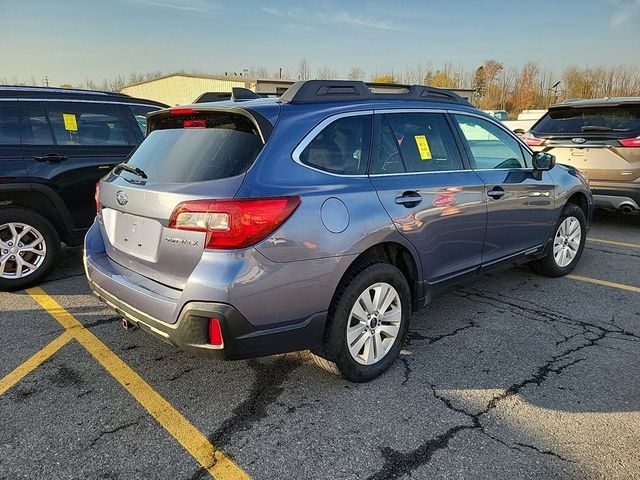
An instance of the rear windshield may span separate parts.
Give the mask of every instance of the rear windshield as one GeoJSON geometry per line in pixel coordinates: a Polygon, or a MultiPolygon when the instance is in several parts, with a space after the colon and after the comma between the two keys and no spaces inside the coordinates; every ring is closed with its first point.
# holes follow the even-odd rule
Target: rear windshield
{"type": "MultiPolygon", "coordinates": [[[[263,145],[255,125],[243,115],[223,112],[211,112],[187,116],[176,115],[160,121],[156,124],[154,129],[130,158],[127,163],[142,170],[148,177],[148,181],[154,183],[183,183],[222,179],[242,174],[249,168],[259,153],[263,145]],[[182,128],[189,124],[198,126],[195,128],[182,128]]],[[[120,175],[131,177],[129,173],[122,171],[120,175]]]]}
{"type": "Polygon", "coordinates": [[[628,137],[640,134],[640,106],[628,106],[595,107],[581,108],[560,108],[550,110],[532,130],[537,134],[560,135],[610,135],[614,137],[628,137]]]}

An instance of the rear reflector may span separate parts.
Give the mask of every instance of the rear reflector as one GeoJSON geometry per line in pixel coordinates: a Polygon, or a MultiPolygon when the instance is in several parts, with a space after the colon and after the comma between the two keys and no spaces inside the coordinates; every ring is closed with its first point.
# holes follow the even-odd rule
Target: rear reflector
{"type": "Polygon", "coordinates": [[[257,243],[265,238],[279,227],[294,211],[300,203],[300,198],[296,196],[286,197],[222,200],[201,200],[184,202],[178,205],[172,214],[169,223],[169,228],[192,231],[198,231],[207,233],[205,245],[207,249],[236,249],[245,248],[257,243]]]}
{"type": "Polygon", "coordinates": [[[640,137],[635,138],[623,139],[619,140],[620,144],[625,147],[640,147],[640,137]]]}
{"type": "Polygon", "coordinates": [[[209,342],[210,344],[219,346],[223,345],[223,341],[220,323],[216,317],[211,317],[209,320],[209,342]]]}
{"type": "Polygon", "coordinates": [[[546,141],[543,139],[535,137],[532,133],[526,132],[522,137],[526,144],[530,146],[539,146],[541,145],[546,141]]]}

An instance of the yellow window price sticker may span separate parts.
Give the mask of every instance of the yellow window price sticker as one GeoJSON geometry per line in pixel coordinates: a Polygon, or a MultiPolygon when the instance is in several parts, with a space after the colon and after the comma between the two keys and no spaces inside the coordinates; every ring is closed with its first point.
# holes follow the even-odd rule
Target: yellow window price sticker
{"type": "Polygon", "coordinates": [[[427,139],[425,135],[417,135],[413,138],[415,138],[416,143],[420,156],[421,160],[431,160],[432,156],[429,145],[427,139]]]}
{"type": "Polygon", "coordinates": [[[64,113],[62,114],[63,116],[64,126],[67,131],[77,131],[78,129],[77,122],[75,114],[70,114],[64,113]]]}

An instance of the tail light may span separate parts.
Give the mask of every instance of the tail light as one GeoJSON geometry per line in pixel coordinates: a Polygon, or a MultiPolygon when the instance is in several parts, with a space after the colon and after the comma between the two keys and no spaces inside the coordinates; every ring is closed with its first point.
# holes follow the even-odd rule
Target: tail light
{"type": "Polygon", "coordinates": [[[638,138],[633,138],[623,139],[619,140],[620,144],[625,147],[640,147],[640,137],[636,137],[638,138]]]}
{"type": "Polygon", "coordinates": [[[100,212],[101,206],[99,199],[99,191],[100,181],[98,181],[95,186],[95,192],[94,196],[96,209],[97,212],[100,212]]]}
{"type": "Polygon", "coordinates": [[[538,146],[542,145],[545,141],[545,139],[538,138],[533,135],[532,133],[528,132],[522,136],[522,138],[528,146],[538,146]]]}
{"type": "Polygon", "coordinates": [[[300,204],[300,198],[296,196],[284,197],[249,199],[215,200],[201,200],[184,202],[178,205],[172,214],[169,223],[169,228],[192,231],[198,231],[207,233],[205,247],[209,249],[234,249],[245,248],[261,241],[283,224],[300,204]]]}

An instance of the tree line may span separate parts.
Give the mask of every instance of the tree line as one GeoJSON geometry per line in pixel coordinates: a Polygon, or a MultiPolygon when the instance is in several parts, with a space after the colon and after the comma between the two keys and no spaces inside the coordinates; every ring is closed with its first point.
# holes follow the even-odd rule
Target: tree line
{"type": "MultiPolygon", "coordinates": [[[[370,75],[361,67],[355,66],[344,73],[324,64],[313,71],[308,60],[304,58],[299,61],[296,70],[281,68],[271,71],[265,66],[251,66],[239,72],[222,72],[217,75],[253,78],[277,78],[298,80],[317,79],[335,79],[368,80],[377,83],[419,84],[443,88],[475,90],[474,104],[481,109],[499,109],[508,111],[512,116],[526,109],[546,109],[550,104],[573,98],[589,98],[623,96],[640,96],[640,67],[627,65],[613,66],[582,67],[575,65],[569,65],[559,72],[544,68],[533,62],[529,62],[519,68],[509,67],[494,59],[486,60],[475,69],[467,69],[448,63],[439,68],[433,68],[430,64],[409,66],[403,71],[377,71],[370,75]]],[[[164,76],[164,72],[158,70],[153,72],[122,75],[96,82],[89,78],[75,86],[94,90],[119,91],[127,85],[164,76]]],[[[0,78],[0,84],[42,85],[33,76],[29,81],[23,82],[16,79],[0,78]]],[[[204,74],[204,72],[182,70],[174,73],[204,74]]],[[[72,86],[64,84],[59,86],[72,86]]]]}

